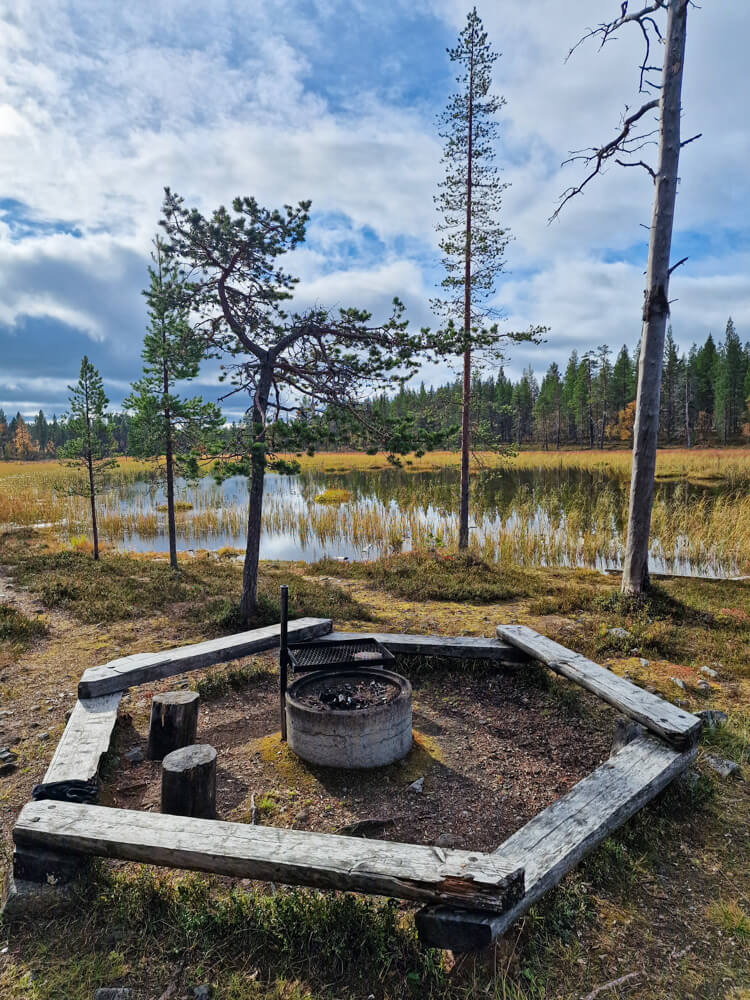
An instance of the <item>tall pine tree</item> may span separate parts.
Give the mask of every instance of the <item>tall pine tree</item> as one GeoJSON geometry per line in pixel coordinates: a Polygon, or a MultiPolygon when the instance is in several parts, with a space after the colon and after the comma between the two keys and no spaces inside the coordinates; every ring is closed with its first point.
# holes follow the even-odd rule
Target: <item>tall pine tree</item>
{"type": "Polygon", "coordinates": [[[502,272],[510,234],[498,217],[506,184],[499,182],[495,149],[498,131],[497,115],[505,103],[504,98],[492,92],[492,69],[499,55],[493,50],[475,7],[469,14],[455,48],[447,50],[450,60],[457,66],[457,88],[439,119],[439,134],[445,141],[443,159],[445,174],[436,202],[441,218],[438,230],[443,234],[440,243],[446,275],[441,285],[445,295],[433,302],[433,308],[447,322],[432,342],[439,356],[463,359],[461,427],[461,476],[459,518],[459,549],[467,548],[469,538],[469,462],[471,443],[471,411],[472,355],[477,353],[499,357],[502,336],[514,339],[537,339],[542,331],[538,328],[521,335],[498,333],[497,324],[490,321],[498,314],[489,307],[498,275],[502,272]]]}

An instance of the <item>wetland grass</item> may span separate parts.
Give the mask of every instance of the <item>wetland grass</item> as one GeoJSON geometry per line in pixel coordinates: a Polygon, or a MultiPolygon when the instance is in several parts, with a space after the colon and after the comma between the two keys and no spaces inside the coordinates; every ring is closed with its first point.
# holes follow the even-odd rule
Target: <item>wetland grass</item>
{"type": "MultiPolygon", "coordinates": [[[[625,452],[523,452],[510,462],[489,454],[478,457],[482,467],[472,481],[473,526],[469,545],[474,556],[504,565],[618,568],[624,549],[630,455],[625,452]]],[[[338,454],[301,456],[302,474],[281,479],[285,487],[266,492],[262,526],[267,537],[291,538],[296,559],[311,549],[375,558],[399,551],[428,549],[449,550],[457,546],[456,473],[457,454],[433,453],[411,461],[405,469],[395,470],[377,456],[338,454]]],[[[660,571],[728,575],[750,574],[750,449],[660,451],[652,523],[651,556],[660,571]]],[[[74,546],[90,534],[88,501],[74,492],[78,471],[56,462],[22,463],[0,463],[0,523],[16,527],[49,525],[61,539],[74,546]]],[[[97,501],[101,538],[111,549],[144,551],[162,544],[166,533],[165,505],[160,500],[158,473],[153,465],[122,459],[97,501]]],[[[179,545],[194,550],[243,545],[247,516],[245,482],[226,492],[212,480],[202,480],[199,486],[183,485],[177,501],[179,545]]]]}

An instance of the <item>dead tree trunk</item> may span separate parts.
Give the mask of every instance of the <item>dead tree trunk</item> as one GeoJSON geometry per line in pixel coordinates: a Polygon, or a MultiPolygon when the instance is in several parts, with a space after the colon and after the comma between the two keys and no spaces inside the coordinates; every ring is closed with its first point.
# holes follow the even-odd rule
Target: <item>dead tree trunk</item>
{"type": "Polygon", "coordinates": [[[660,106],[659,151],[655,182],[655,194],[650,238],[639,367],[628,524],[622,582],[622,594],[639,596],[648,585],[648,552],[659,422],[661,376],[666,325],[669,314],[668,294],[670,271],[670,257],[681,141],[680,134],[681,95],[683,74],[688,0],[671,0],[668,11],[660,106]]]}

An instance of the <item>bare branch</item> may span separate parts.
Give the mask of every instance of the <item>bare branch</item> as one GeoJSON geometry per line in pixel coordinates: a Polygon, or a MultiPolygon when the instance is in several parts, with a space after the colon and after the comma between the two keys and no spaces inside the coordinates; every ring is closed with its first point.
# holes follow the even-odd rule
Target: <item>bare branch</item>
{"type": "Polygon", "coordinates": [[[684,148],[687,145],[693,142],[702,137],[702,133],[698,133],[690,138],[681,142],[680,144],[680,148],[684,148]]]}
{"type": "Polygon", "coordinates": [[[614,161],[619,165],[625,167],[641,167],[648,172],[654,182],[656,181],[656,173],[648,164],[643,161],[629,162],[618,159],[614,161]]]}
{"type": "Polygon", "coordinates": [[[686,256],[676,263],[669,268],[668,274],[670,275],[680,266],[686,262],[689,258],[686,256]]]}
{"type": "MultiPolygon", "coordinates": [[[[559,204],[555,211],[548,221],[552,222],[558,217],[565,204],[574,197],[582,192],[591,180],[600,173],[608,160],[624,152],[633,152],[628,147],[628,140],[633,127],[645,114],[659,106],[659,100],[655,99],[648,102],[635,112],[624,119],[620,133],[608,143],[598,149],[592,149],[588,155],[573,154],[567,163],[574,159],[584,159],[587,165],[594,163],[594,167],[579,185],[569,188],[562,196],[559,204]]],[[[645,136],[630,137],[630,142],[639,139],[645,138],[645,136]]]]}
{"type": "Polygon", "coordinates": [[[600,49],[608,42],[614,39],[616,33],[620,28],[629,23],[636,23],[643,34],[644,42],[644,55],[640,68],[639,92],[644,92],[644,85],[655,86],[645,80],[645,73],[654,68],[648,65],[651,49],[651,30],[661,43],[663,37],[657,22],[652,15],[666,8],[668,0],[656,0],[637,11],[628,14],[629,0],[623,0],[619,17],[609,22],[602,22],[597,27],[589,29],[568,52],[565,61],[568,61],[577,48],[590,38],[600,37],[600,49]]]}

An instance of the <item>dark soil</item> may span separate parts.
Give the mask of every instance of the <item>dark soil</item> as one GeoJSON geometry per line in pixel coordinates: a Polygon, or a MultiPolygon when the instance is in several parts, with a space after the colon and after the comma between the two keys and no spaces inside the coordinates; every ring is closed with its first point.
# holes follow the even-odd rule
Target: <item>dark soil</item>
{"type": "MultiPolygon", "coordinates": [[[[249,823],[253,802],[261,823],[271,826],[360,834],[382,839],[489,851],[593,771],[609,754],[615,714],[596,700],[530,665],[514,670],[493,666],[466,668],[455,661],[447,666],[433,665],[414,673],[400,661],[396,668],[410,677],[414,688],[414,747],[403,761],[370,771],[351,771],[318,767],[301,762],[280,740],[277,679],[273,672],[255,674],[247,687],[201,702],[197,739],[218,749],[217,804],[219,818],[249,823]],[[420,777],[425,778],[421,793],[408,787],[420,777]]],[[[123,701],[116,736],[116,758],[103,792],[102,803],[127,808],[159,811],[160,764],[148,760],[130,765],[124,754],[137,745],[145,750],[151,694],[171,686],[167,681],[156,689],[135,691],[123,701]]]]}
{"type": "Polygon", "coordinates": [[[391,702],[399,695],[399,688],[393,683],[370,680],[355,680],[351,678],[343,678],[339,681],[332,681],[329,677],[308,683],[301,692],[295,695],[295,699],[303,705],[318,710],[359,711],[391,702]]]}

